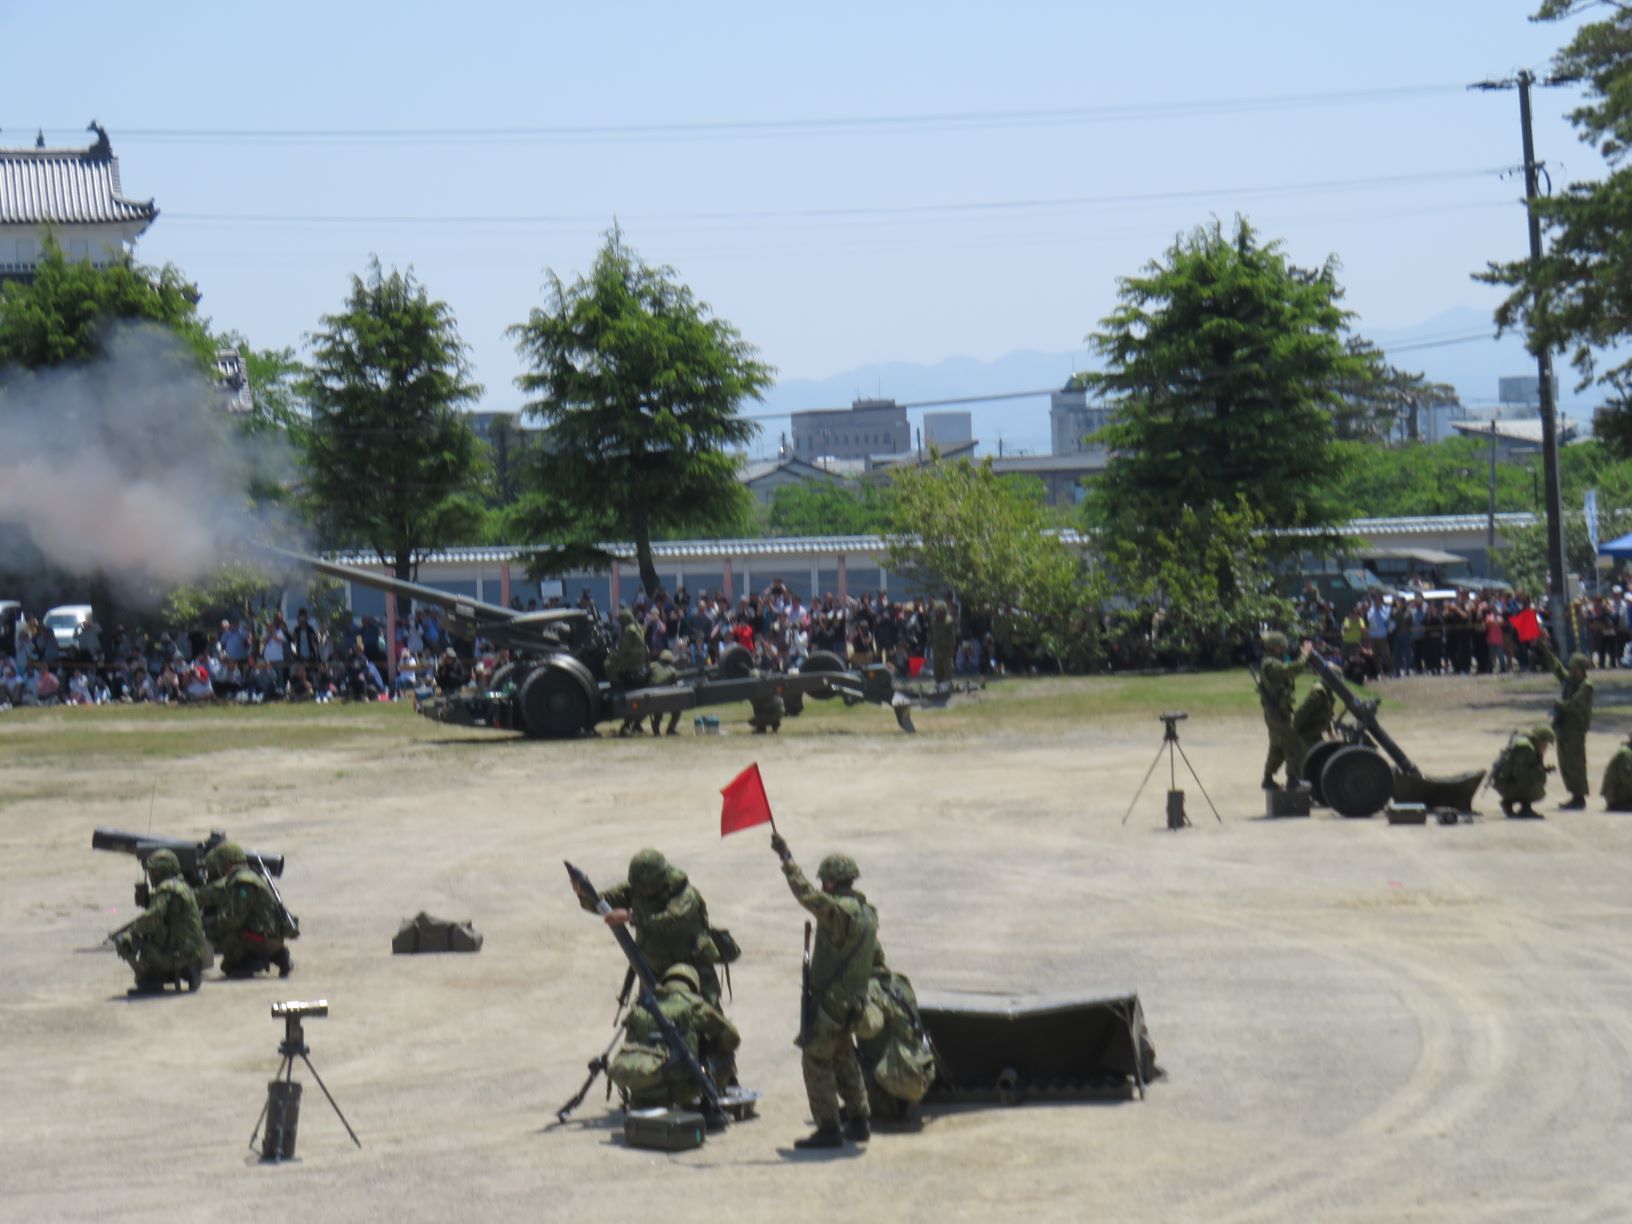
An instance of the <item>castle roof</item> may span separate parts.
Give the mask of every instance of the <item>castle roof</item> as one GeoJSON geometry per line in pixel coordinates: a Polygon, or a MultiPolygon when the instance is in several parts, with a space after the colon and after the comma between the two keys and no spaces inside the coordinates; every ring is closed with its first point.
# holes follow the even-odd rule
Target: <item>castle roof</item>
{"type": "Polygon", "coordinates": [[[136,201],[122,196],[118,164],[105,131],[93,123],[91,128],[99,137],[90,148],[46,148],[42,140],[31,148],[0,148],[0,225],[55,225],[140,223],[144,230],[159,213],[152,200],[136,201]]]}

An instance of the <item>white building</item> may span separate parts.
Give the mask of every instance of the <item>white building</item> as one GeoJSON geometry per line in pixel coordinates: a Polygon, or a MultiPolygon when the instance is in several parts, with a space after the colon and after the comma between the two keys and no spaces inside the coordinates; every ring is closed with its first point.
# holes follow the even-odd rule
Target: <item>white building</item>
{"type": "Polygon", "coordinates": [[[134,201],[123,196],[118,163],[106,132],[93,121],[89,126],[98,139],[88,148],[47,148],[41,134],[32,148],[0,148],[0,279],[32,279],[48,233],[52,234],[68,259],[87,260],[98,266],[109,266],[124,256],[159,214],[152,201],[134,201]]]}

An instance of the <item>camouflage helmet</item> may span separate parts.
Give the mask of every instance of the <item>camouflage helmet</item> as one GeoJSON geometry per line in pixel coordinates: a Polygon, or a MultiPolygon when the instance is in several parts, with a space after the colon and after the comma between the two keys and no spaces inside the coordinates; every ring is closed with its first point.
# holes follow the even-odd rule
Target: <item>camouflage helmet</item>
{"type": "Polygon", "coordinates": [[[619,608],[618,615],[618,623],[622,626],[632,625],[634,622],[633,612],[626,606],[619,608]]]}
{"type": "Polygon", "coordinates": [[[675,660],[672,650],[666,649],[659,653],[658,660],[663,663],[672,665],[675,660]]]}
{"type": "Polygon", "coordinates": [[[684,982],[691,992],[700,994],[701,982],[698,970],[690,964],[678,963],[669,967],[663,975],[662,980],[664,984],[674,981],[684,982]]]}
{"type": "Polygon", "coordinates": [[[180,875],[181,870],[179,860],[174,852],[168,849],[159,849],[146,858],[145,867],[150,879],[155,883],[180,875]]]}
{"type": "Polygon", "coordinates": [[[234,868],[247,862],[247,855],[238,843],[228,840],[220,843],[207,852],[203,860],[203,865],[206,875],[211,878],[220,878],[225,876],[234,868]]]}
{"type": "Polygon", "coordinates": [[[1573,671],[1578,670],[1583,672],[1589,669],[1590,665],[1590,659],[1585,653],[1577,652],[1572,654],[1569,660],[1569,669],[1573,671]]]}
{"type": "Polygon", "coordinates": [[[1552,743],[1556,741],[1556,736],[1553,728],[1547,725],[1539,725],[1531,731],[1529,738],[1538,743],[1552,743]]]}
{"type": "Polygon", "coordinates": [[[833,853],[826,856],[821,862],[817,871],[818,878],[824,882],[850,883],[859,877],[859,868],[853,858],[843,853],[833,853]]]}
{"type": "Polygon", "coordinates": [[[655,849],[647,848],[636,853],[630,860],[628,878],[631,887],[638,893],[649,896],[659,893],[667,883],[669,866],[663,854],[655,849]]]}
{"type": "Polygon", "coordinates": [[[1276,631],[1270,631],[1262,635],[1262,643],[1265,654],[1275,656],[1284,655],[1287,649],[1287,639],[1283,633],[1276,631]]]}

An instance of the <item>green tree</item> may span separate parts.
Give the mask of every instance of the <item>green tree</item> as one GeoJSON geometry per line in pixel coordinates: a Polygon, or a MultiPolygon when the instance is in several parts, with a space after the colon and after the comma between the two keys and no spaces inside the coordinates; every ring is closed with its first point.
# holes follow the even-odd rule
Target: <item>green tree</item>
{"type": "Polygon", "coordinates": [[[1338,382],[1339,399],[1334,411],[1334,431],[1338,439],[1386,443],[1398,438],[1414,443],[1420,440],[1422,414],[1435,408],[1459,405],[1457,390],[1446,384],[1429,383],[1423,374],[1405,372],[1389,364],[1381,350],[1363,337],[1350,336],[1345,343],[1349,354],[1363,363],[1360,370],[1338,382]]]}
{"type": "Polygon", "coordinates": [[[869,481],[853,488],[834,481],[808,481],[775,488],[768,508],[767,529],[771,536],[831,535],[865,535],[883,533],[890,526],[891,494],[889,486],[869,481]]]}
{"type": "Polygon", "coordinates": [[[481,513],[476,485],[483,470],[476,437],[459,407],[479,396],[450,307],[432,298],[411,272],[384,273],[377,258],[371,261],[366,278],[355,276],[342,312],[321,317],[322,330],[310,336],[313,357],[302,391],[311,413],[305,436],[306,498],[321,531],[331,542],[364,542],[399,579],[411,580],[423,554],[475,529],[481,513]]]}
{"type": "Polygon", "coordinates": [[[1293,267],[1276,243],[1263,243],[1244,218],[1227,235],[1218,221],[1182,237],[1141,275],[1120,280],[1120,305],[1088,339],[1107,367],[1083,380],[1114,409],[1113,423],[1099,434],[1112,456],[1087,501],[1090,520],[1136,539],[1183,528],[1186,508],[1213,503],[1232,507],[1240,497],[1270,526],[1280,528],[1334,528],[1341,514],[1335,491],[1332,411],[1340,404],[1339,385],[1366,377],[1368,363],[1345,347],[1343,334],[1350,316],[1341,307],[1334,260],[1313,271],[1293,267]]]}
{"type": "Polygon", "coordinates": [[[66,258],[54,237],[48,234],[32,280],[0,284],[0,367],[11,365],[34,369],[88,360],[103,354],[109,325],[121,321],[157,323],[180,335],[203,369],[211,366],[216,345],[197,309],[198,294],[172,264],[155,270],[136,263],[127,255],[104,267],[66,258]]]}
{"type": "Polygon", "coordinates": [[[976,465],[965,459],[949,462],[937,458],[926,465],[900,469],[894,474],[889,523],[887,569],[908,575],[927,588],[951,587],[967,613],[995,619],[1016,610],[1022,644],[1063,661],[1070,652],[1085,599],[1081,557],[1049,529],[1041,481],[996,476],[989,458],[976,465]]]}
{"type": "Polygon", "coordinates": [[[549,436],[530,461],[528,497],[520,517],[532,539],[552,542],[535,563],[544,572],[608,560],[598,542],[632,538],[643,587],[654,595],[659,585],[650,542],[670,532],[718,530],[716,524],[743,520],[749,496],[737,481],[737,459],[727,450],[750,441],[758,427],[738,413],[743,401],[760,398],[774,371],[754,358],[755,349],[676,278],[673,268],[647,266],[614,229],[609,232],[589,274],[568,285],[551,271],[547,305],[508,330],[529,369],[516,382],[534,397],[523,409],[545,422],[549,436]]]}
{"type": "Polygon", "coordinates": [[[1161,611],[1160,623],[1153,631],[1158,651],[1220,666],[1265,624],[1288,626],[1296,620],[1291,602],[1276,592],[1270,553],[1271,534],[1265,531],[1262,517],[1240,496],[1232,506],[1214,501],[1181,507],[1176,523],[1136,541],[1127,537],[1106,536],[1103,562],[1112,587],[1140,606],[1161,611]]]}
{"type": "MultiPolygon", "coordinates": [[[[1624,456],[1632,456],[1632,357],[1601,366],[1599,353],[1620,348],[1632,334],[1632,247],[1626,240],[1628,216],[1632,216],[1632,168],[1625,160],[1632,147],[1632,6],[1612,2],[1604,19],[1582,24],[1553,60],[1556,76],[1586,83],[1586,99],[1570,116],[1583,142],[1597,147],[1610,172],[1601,180],[1571,183],[1563,192],[1542,196],[1529,204],[1544,232],[1544,251],[1539,260],[1494,261],[1476,278],[1513,290],[1495,312],[1499,328],[1522,327],[1532,352],[1566,350],[1585,386],[1596,383],[1608,389],[1609,400],[1599,415],[1598,432],[1624,456]]],[[[1575,0],[1545,0],[1533,20],[1556,22],[1596,6],[1575,0]]]]}

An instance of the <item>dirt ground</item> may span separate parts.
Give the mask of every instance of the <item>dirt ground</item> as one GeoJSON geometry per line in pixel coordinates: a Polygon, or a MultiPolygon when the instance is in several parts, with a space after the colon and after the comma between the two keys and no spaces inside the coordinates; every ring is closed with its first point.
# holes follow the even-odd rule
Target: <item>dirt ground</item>
{"type": "MultiPolygon", "coordinates": [[[[923,711],[909,739],[879,710],[824,711],[776,739],[751,738],[734,710],[721,737],[541,744],[443,731],[393,709],[379,732],[354,733],[338,711],[297,744],[269,734],[270,712],[113,712],[63,756],[51,743],[67,715],[0,715],[0,1035],[0,1218],[27,1219],[509,1220],[659,1211],[665,1221],[791,1219],[1273,1221],[1632,1221],[1632,816],[1546,810],[1546,821],[1393,828],[1378,820],[1262,820],[1263,731],[1246,701],[1182,723],[1182,744],[1224,819],[1217,823],[1179,764],[1194,829],[1160,831],[1165,776],[1158,776],[1125,826],[1121,817],[1161,740],[1156,711],[1186,703],[1183,679],[1136,683],[1034,682],[968,700],[998,717],[923,711]],[[1137,989],[1166,1075],[1143,1102],[971,1109],[935,1114],[919,1134],[879,1134],[863,1154],[792,1154],[809,1121],[794,1047],[802,919],[761,830],[718,838],[719,786],[757,758],[782,830],[807,870],[834,847],[857,857],[892,960],[920,989],[1092,994],[1137,989]],[[608,1036],[622,964],[605,927],[576,908],[560,861],[568,857],[606,884],[647,844],[681,864],[746,950],[734,974],[743,1082],[764,1092],[761,1117],[674,1157],[627,1149],[598,1089],[567,1127],[552,1119],[608,1036]],[[289,858],[282,886],[305,928],[290,981],[225,982],[212,972],[199,995],[127,1002],[127,971],[98,941],[130,916],[134,860],[88,849],[93,827],[149,828],[198,836],[212,827],[289,858]],[[307,1025],[313,1061],[364,1143],[355,1151],[307,1073],[297,1164],[261,1168],[247,1146],[283,1032],[267,1005],[283,998],[327,998],[332,1014],[307,1025]],[[397,923],[420,910],[474,922],[487,942],[477,956],[392,957],[397,923]]],[[[1429,773],[1486,766],[1512,726],[1544,716],[1550,683],[1407,681],[1389,687],[1388,728],[1429,773]]],[[[1632,689],[1600,678],[1600,721],[1588,748],[1593,777],[1632,723],[1632,689]]]]}

